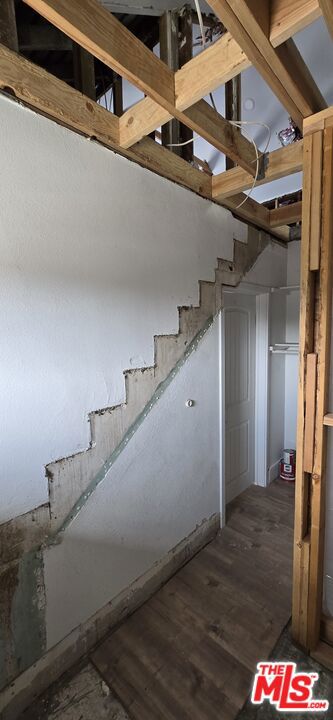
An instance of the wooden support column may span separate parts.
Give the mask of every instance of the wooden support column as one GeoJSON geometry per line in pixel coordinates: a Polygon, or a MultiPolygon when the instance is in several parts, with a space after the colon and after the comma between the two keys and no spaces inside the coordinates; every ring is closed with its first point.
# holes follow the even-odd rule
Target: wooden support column
{"type": "Polygon", "coordinates": [[[123,113],[123,82],[121,76],[117,76],[113,85],[113,100],[114,114],[120,118],[123,113]]]}
{"type": "Polygon", "coordinates": [[[18,41],[15,11],[15,4],[14,0],[1,0],[0,5],[0,43],[12,50],[18,53],[18,41]]]}
{"type": "MultiPolygon", "coordinates": [[[[178,21],[178,67],[181,68],[192,59],[193,51],[193,44],[192,21],[193,15],[191,7],[189,5],[185,5],[179,12],[178,21]]],[[[180,142],[186,142],[193,139],[193,130],[182,123],[180,123],[179,132],[180,142]]],[[[180,148],[180,153],[183,158],[189,162],[193,162],[193,142],[191,142],[180,148]]]]}
{"type": "MultiPolygon", "coordinates": [[[[225,84],[225,116],[226,120],[236,121],[241,119],[241,75],[239,74],[234,77],[225,84]]],[[[226,170],[233,168],[235,165],[234,161],[226,155],[226,170]]]]}
{"type": "MultiPolygon", "coordinates": [[[[178,68],[179,63],[178,44],[178,12],[168,10],[160,17],[160,57],[163,62],[167,64],[170,69],[174,71],[178,68]]],[[[180,130],[179,121],[175,119],[171,119],[162,126],[162,145],[168,146],[171,151],[179,155],[182,153],[180,147],[170,147],[170,145],[180,143],[180,130]]]]}
{"type": "Polygon", "coordinates": [[[85,95],[93,100],[96,100],[95,74],[94,61],[94,57],[78,44],[73,41],[73,64],[75,84],[75,88],[80,91],[85,95]]]}
{"type": "Polygon", "coordinates": [[[318,130],[304,137],[303,154],[303,191],[301,257],[300,357],[299,374],[297,445],[293,603],[293,637],[307,650],[314,651],[319,641],[322,606],[325,512],[325,479],[326,435],[327,429],[324,425],[324,416],[327,412],[330,346],[332,287],[333,207],[333,127],[318,130]]]}

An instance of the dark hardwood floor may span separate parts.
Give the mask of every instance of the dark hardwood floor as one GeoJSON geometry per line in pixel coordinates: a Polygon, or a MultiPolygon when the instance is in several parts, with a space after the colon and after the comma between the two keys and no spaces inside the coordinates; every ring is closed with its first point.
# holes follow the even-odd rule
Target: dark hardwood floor
{"type": "Polygon", "coordinates": [[[269,656],[291,614],[292,541],[293,527],[294,486],[277,480],[267,489],[252,486],[229,505],[227,525],[220,533],[141,608],[122,624],[92,655],[93,663],[133,720],[226,720],[235,718],[250,691],[257,662],[269,656]]]}

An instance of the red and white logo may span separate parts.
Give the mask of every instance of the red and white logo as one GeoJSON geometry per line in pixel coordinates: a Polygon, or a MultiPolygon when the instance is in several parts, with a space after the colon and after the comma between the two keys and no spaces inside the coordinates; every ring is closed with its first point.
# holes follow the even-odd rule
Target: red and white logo
{"type": "Polygon", "coordinates": [[[277,710],[285,712],[324,712],[328,710],[329,706],[329,702],[325,699],[313,699],[313,687],[318,678],[318,673],[297,672],[297,667],[295,663],[291,662],[260,662],[257,667],[251,698],[251,702],[258,705],[263,703],[264,700],[268,700],[277,710]]]}

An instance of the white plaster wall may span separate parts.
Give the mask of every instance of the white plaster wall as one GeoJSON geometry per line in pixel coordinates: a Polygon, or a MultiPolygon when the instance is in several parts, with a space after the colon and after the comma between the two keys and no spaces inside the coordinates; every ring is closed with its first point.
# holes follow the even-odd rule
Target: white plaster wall
{"type": "Polygon", "coordinates": [[[124,400],[123,369],[153,363],[153,334],[177,332],[178,326],[177,305],[198,303],[198,279],[213,279],[217,256],[232,259],[234,228],[239,239],[244,239],[244,226],[234,220],[229,212],[73,133],[1,96],[0,101],[0,193],[1,201],[0,224],[1,261],[0,270],[0,331],[2,340],[0,353],[1,417],[0,523],[47,501],[47,485],[44,473],[44,464],[86,447],[89,440],[88,412],[124,400]]]}
{"type": "Polygon", "coordinates": [[[65,532],[61,544],[49,547],[44,555],[46,603],[47,644],[51,647],[149,569],[181,540],[189,535],[201,521],[219,510],[219,324],[217,319],[176,376],[116,461],[103,481],[95,490],[78,516],[65,532]],[[195,407],[187,408],[185,404],[188,398],[194,399],[195,407]]]}

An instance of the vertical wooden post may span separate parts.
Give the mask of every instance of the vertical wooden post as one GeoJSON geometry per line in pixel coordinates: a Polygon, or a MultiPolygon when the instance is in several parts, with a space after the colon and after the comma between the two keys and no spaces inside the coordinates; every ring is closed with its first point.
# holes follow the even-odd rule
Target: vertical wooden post
{"type": "Polygon", "coordinates": [[[123,113],[123,84],[121,76],[117,76],[114,82],[113,87],[113,104],[114,114],[120,117],[123,113]]]}
{"type": "Polygon", "coordinates": [[[306,136],[303,142],[303,203],[301,256],[300,343],[297,443],[297,462],[296,483],[293,602],[293,637],[308,650],[315,650],[319,639],[322,604],[323,564],[324,555],[326,430],[323,421],[327,408],[330,350],[332,285],[333,237],[333,128],[327,128],[306,136]]]}
{"type": "Polygon", "coordinates": [[[17,32],[14,0],[1,0],[0,5],[0,43],[12,50],[18,53],[18,39],[17,32]]]}
{"type": "MultiPolygon", "coordinates": [[[[179,11],[178,26],[178,64],[180,68],[190,60],[191,60],[193,53],[193,47],[192,10],[190,5],[186,5],[179,11]]],[[[180,155],[187,161],[192,162],[193,160],[193,142],[187,142],[193,139],[193,131],[185,125],[180,122],[180,130],[179,134],[180,138],[180,142],[185,142],[189,143],[181,147],[180,155]]]]}
{"type": "MultiPolygon", "coordinates": [[[[241,76],[240,74],[225,83],[225,119],[235,121],[241,119],[241,76]]],[[[230,158],[226,156],[226,170],[232,168],[235,164],[230,158]]]]}
{"type": "MultiPolygon", "coordinates": [[[[178,42],[178,12],[168,10],[160,17],[160,58],[173,70],[177,70],[179,65],[178,42]]],[[[177,145],[180,141],[180,125],[178,120],[173,119],[162,126],[162,144],[166,146],[177,145]]],[[[179,155],[181,154],[181,148],[177,147],[169,147],[169,149],[179,155]]]]}
{"type": "Polygon", "coordinates": [[[309,582],[309,606],[308,613],[309,617],[308,644],[311,651],[315,649],[319,639],[322,608],[322,598],[324,551],[326,471],[326,455],[327,429],[323,422],[327,409],[330,362],[331,310],[332,301],[333,221],[333,128],[324,129],[323,138],[323,156],[321,228],[320,262],[316,306],[316,319],[315,348],[318,360],[317,367],[316,414],[315,427],[315,447],[312,480],[310,565],[309,582]]]}
{"type": "Polygon", "coordinates": [[[96,100],[95,72],[94,63],[94,57],[78,44],[73,42],[73,58],[74,80],[75,88],[80,91],[85,95],[93,100],[96,100]]]}

